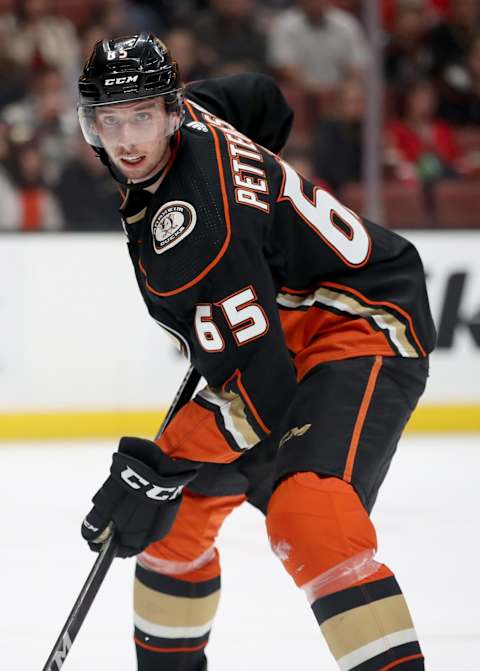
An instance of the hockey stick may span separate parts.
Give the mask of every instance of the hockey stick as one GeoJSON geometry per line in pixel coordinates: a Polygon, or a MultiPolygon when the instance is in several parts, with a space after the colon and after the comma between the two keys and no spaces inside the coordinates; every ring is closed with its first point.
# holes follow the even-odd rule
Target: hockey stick
{"type": "Polygon", "coordinates": [[[112,534],[104,544],[89,574],[62,630],[42,671],[59,671],[63,664],[96,595],[116,554],[117,545],[112,534]]]}
{"type": "Polygon", "coordinates": [[[183,380],[161,425],[155,437],[155,441],[160,437],[171,420],[180,409],[191,399],[200,380],[201,376],[192,366],[190,366],[183,380]]]}
{"type": "MultiPolygon", "coordinates": [[[[63,665],[67,656],[91,606],[116,555],[118,545],[113,532],[103,545],[97,558],[88,576],[42,671],[59,671],[63,665]]],[[[191,398],[200,379],[200,375],[194,368],[190,366],[164,419],[154,439],[159,438],[173,417],[191,398]]]]}

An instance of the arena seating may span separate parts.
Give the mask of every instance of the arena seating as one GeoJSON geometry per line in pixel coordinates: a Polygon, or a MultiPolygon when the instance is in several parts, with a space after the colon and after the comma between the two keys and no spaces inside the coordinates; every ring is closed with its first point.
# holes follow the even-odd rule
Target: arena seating
{"type": "Polygon", "coordinates": [[[464,228],[471,229],[480,227],[480,178],[474,179],[450,180],[438,183],[435,189],[435,223],[438,228],[464,228]]]}
{"type": "MultiPolygon", "coordinates": [[[[427,209],[425,198],[419,185],[413,184],[408,184],[398,181],[384,182],[382,194],[383,198],[383,221],[379,222],[388,227],[396,229],[409,228],[432,228],[432,219],[427,209]]],[[[364,211],[364,190],[361,184],[351,184],[345,185],[340,195],[340,200],[346,205],[361,215],[364,211]]]]}

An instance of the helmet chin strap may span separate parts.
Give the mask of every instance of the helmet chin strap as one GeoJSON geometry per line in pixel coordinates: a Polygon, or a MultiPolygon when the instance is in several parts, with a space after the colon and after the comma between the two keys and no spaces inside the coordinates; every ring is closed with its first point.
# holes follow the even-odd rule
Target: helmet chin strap
{"type": "MultiPolygon", "coordinates": [[[[152,176],[144,180],[137,182],[131,182],[113,165],[105,149],[101,148],[94,148],[94,150],[99,156],[101,161],[108,169],[110,174],[116,181],[129,190],[138,191],[145,189],[153,184],[160,179],[164,172],[168,163],[168,161],[163,164],[152,176]]],[[[171,137],[170,144],[172,144],[174,136],[171,137]]]]}
{"type": "Polygon", "coordinates": [[[166,164],[161,167],[154,175],[147,179],[137,182],[131,182],[127,179],[113,166],[109,160],[106,164],[109,171],[112,177],[123,186],[124,186],[129,190],[138,191],[147,188],[159,180],[166,168],[166,164]]]}

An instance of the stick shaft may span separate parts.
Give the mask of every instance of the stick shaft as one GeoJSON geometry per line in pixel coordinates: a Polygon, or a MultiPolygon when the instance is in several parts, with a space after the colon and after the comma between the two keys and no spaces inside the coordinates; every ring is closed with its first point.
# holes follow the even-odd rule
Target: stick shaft
{"type": "Polygon", "coordinates": [[[155,441],[160,437],[176,413],[190,400],[194,393],[201,376],[192,366],[190,366],[182,382],[170,407],[155,437],[155,441]]]}
{"type": "MultiPolygon", "coordinates": [[[[103,545],[101,550],[88,576],[42,671],[56,671],[60,670],[94,600],[117,552],[118,543],[113,532],[103,545]]],[[[201,377],[194,368],[190,366],[160,427],[155,438],[159,438],[173,417],[191,398],[201,377]]]]}
{"type": "Polygon", "coordinates": [[[94,599],[116,554],[117,545],[112,534],[104,544],[85,582],[61,632],[42,671],[59,671],[62,667],[68,653],[80,629],[94,599]]]}

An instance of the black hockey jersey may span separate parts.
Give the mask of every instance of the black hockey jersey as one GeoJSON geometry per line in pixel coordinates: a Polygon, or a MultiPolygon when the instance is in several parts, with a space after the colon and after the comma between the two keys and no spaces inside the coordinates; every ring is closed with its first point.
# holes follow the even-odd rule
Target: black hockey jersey
{"type": "Polygon", "coordinates": [[[174,337],[178,345],[209,384],[178,413],[158,442],[171,456],[222,463],[232,461],[276,428],[294,396],[297,384],[313,367],[328,361],[368,355],[425,357],[433,347],[435,334],[426,292],[423,267],[415,247],[398,235],[362,219],[332,196],[304,179],[277,155],[287,139],[292,114],[272,79],[261,75],[241,75],[193,84],[187,89],[186,120],[173,141],[171,158],[156,193],[130,191],[122,208],[130,253],[140,289],[151,316],[174,337]]]}

